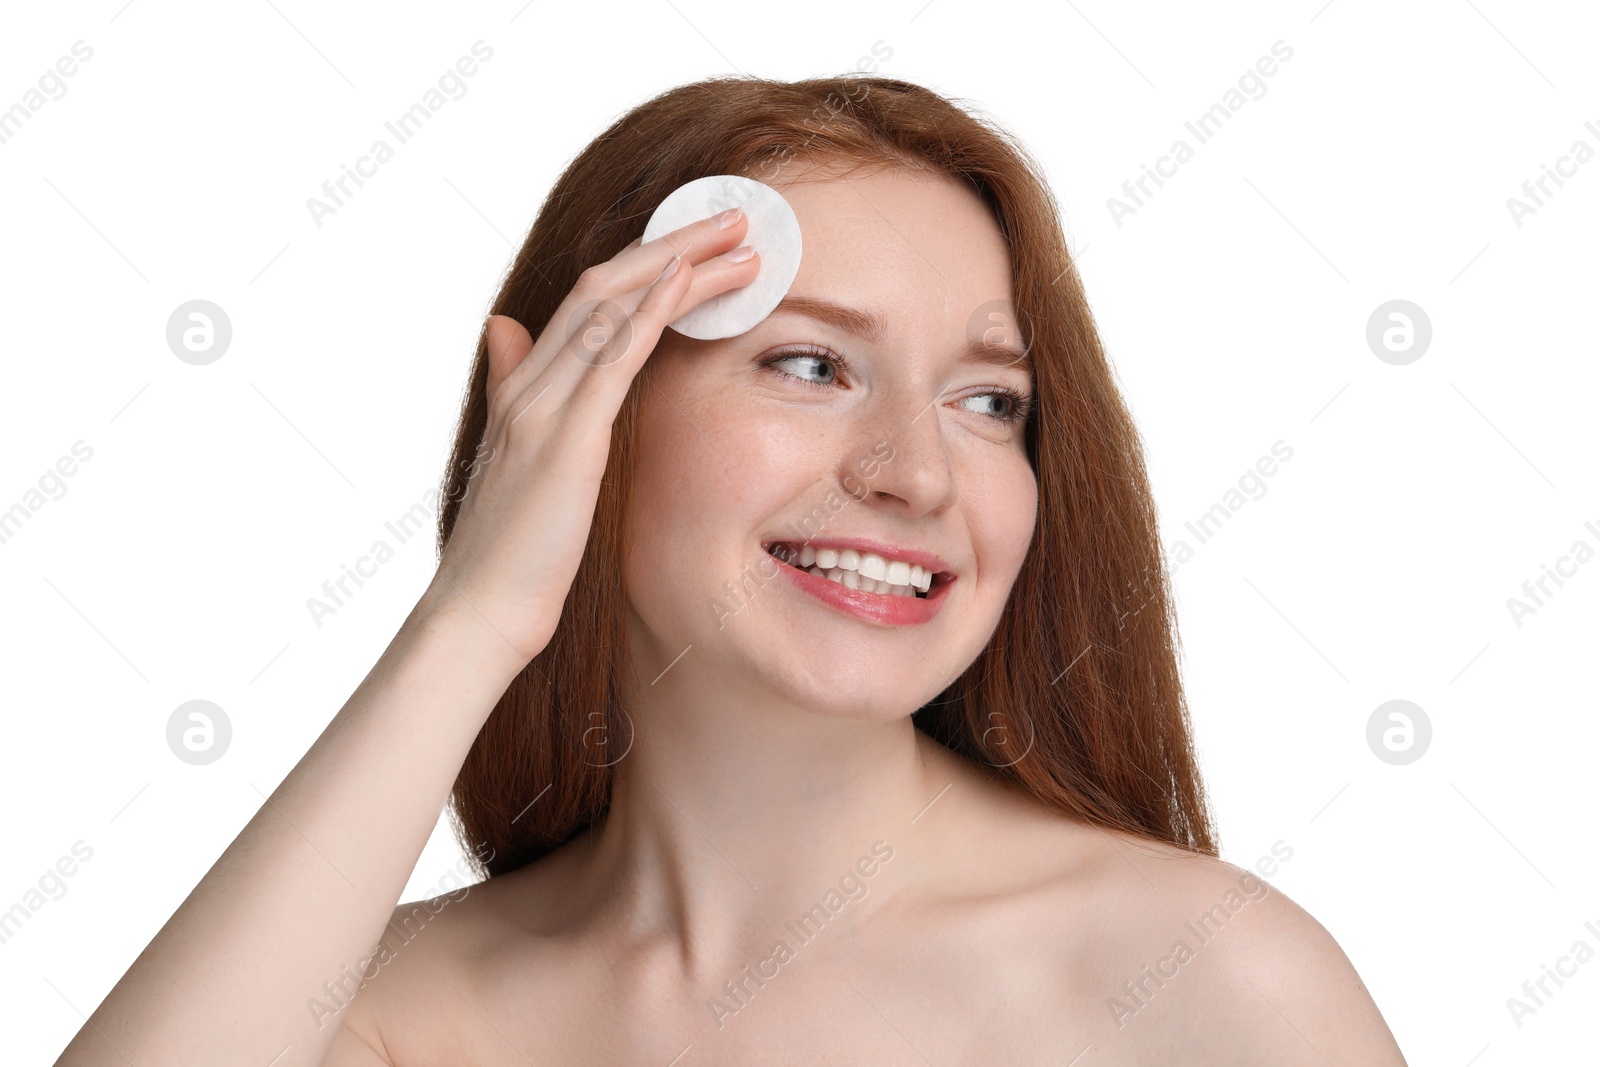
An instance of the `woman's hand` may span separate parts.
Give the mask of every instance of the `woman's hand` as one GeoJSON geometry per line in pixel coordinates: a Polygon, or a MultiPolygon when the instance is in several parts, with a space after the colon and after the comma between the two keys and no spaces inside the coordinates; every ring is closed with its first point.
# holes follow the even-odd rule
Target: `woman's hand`
{"type": "Polygon", "coordinates": [[[736,211],[702,220],[641,245],[637,240],[611,259],[586,270],[535,341],[524,326],[505,316],[492,316],[487,323],[489,419],[465,497],[435,577],[423,599],[436,608],[478,616],[502,638],[519,669],[549,643],[574,580],[591,527],[614,422],[632,380],[657,343],[664,327],[709,297],[751,282],[759,271],[759,256],[731,262],[726,254],[740,244],[747,230],[747,216],[736,211]]]}

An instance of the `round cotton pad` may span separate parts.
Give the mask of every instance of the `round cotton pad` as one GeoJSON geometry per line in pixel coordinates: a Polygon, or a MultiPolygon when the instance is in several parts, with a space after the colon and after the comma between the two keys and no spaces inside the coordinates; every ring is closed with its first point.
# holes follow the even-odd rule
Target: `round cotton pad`
{"type": "Polygon", "coordinates": [[[801,233],[797,218],[785,198],[774,189],[757,180],[735,175],[714,175],[696,179],[677,188],[662,201],[648,221],[641,244],[732,207],[742,208],[749,220],[744,244],[754,247],[761,263],[756,278],[744,286],[710,297],[669,325],[687,337],[710,340],[736,336],[753,328],[773,310],[788,291],[798,271],[801,253],[801,233]]]}

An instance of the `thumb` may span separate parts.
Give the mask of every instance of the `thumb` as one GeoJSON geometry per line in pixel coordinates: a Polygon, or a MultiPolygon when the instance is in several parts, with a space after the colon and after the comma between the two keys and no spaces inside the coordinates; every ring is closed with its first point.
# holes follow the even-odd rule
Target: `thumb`
{"type": "Polygon", "coordinates": [[[501,315],[493,315],[487,320],[485,334],[489,368],[487,388],[488,398],[492,400],[508,376],[526,357],[533,347],[533,338],[524,326],[512,318],[501,315]]]}

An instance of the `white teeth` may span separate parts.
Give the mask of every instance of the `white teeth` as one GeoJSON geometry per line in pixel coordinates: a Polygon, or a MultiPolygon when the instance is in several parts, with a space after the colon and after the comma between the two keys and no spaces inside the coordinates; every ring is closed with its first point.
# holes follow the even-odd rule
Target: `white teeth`
{"type": "Polygon", "coordinates": [[[916,588],[911,585],[892,585],[888,583],[860,577],[858,572],[844,570],[837,567],[825,572],[816,565],[807,568],[807,573],[834,581],[848,587],[881,594],[916,598],[916,588]]]}
{"type": "Polygon", "coordinates": [[[929,593],[934,574],[920,565],[851,549],[820,548],[805,543],[797,549],[789,546],[790,562],[808,572],[843,584],[848,587],[882,594],[915,596],[916,592],[929,593]]]}

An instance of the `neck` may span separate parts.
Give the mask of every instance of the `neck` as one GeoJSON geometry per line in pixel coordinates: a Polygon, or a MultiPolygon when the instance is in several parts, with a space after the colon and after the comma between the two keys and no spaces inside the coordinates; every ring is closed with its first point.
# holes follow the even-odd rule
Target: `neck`
{"type": "Polygon", "coordinates": [[[682,663],[655,682],[638,684],[629,705],[634,733],[632,745],[615,767],[610,809],[586,851],[591,905],[604,914],[607,927],[662,949],[675,948],[679,964],[688,975],[712,975],[737,961],[756,959],[782,940],[793,949],[823,927],[852,926],[908,881],[909,865],[888,858],[910,843],[919,814],[953,780],[952,755],[914,728],[908,715],[872,718],[825,716],[708,678],[682,663]]]}

